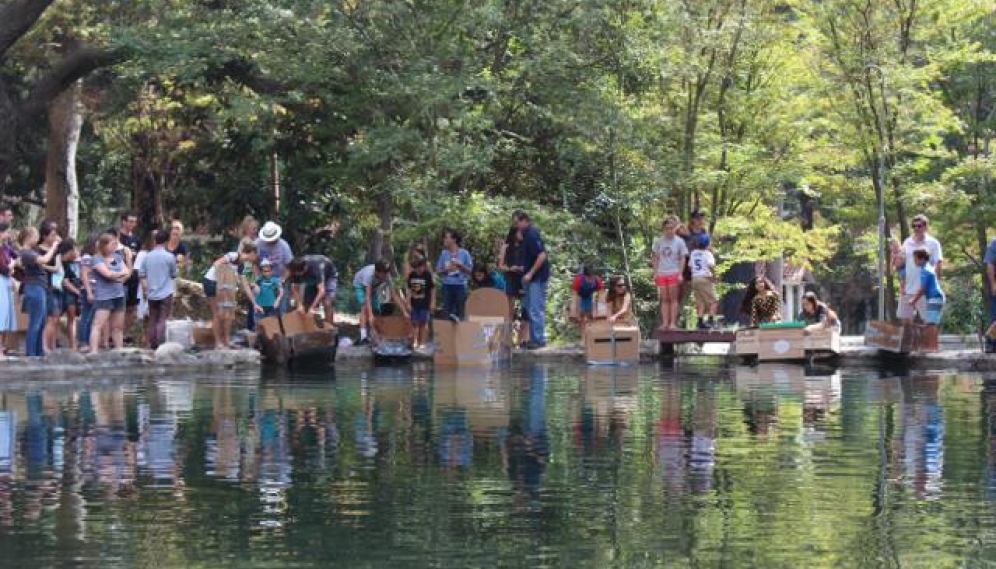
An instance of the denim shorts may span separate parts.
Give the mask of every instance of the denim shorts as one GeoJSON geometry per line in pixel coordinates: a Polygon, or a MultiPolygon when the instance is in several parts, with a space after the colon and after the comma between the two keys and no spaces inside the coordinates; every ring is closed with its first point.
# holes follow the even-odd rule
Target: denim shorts
{"type": "Polygon", "coordinates": [[[98,300],[94,303],[97,311],[104,310],[111,312],[123,312],[126,307],[125,297],[117,297],[117,298],[102,300],[98,300]]]}
{"type": "Polygon", "coordinates": [[[54,290],[49,290],[47,294],[46,304],[47,312],[49,317],[57,317],[61,316],[63,312],[62,299],[62,291],[54,290]]]}
{"type": "Polygon", "coordinates": [[[927,302],[925,314],[923,316],[924,322],[927,324],[939,325],[940,323],[945,303],[945,299],[932,299],[927,302]]]}
{"type": "Polygon", "coordinates": [[[202,284],[205,296],[208,298],[213,298],[217,296],[217,282],[206,278],[202,279],[202,284]]]}
{"type": "Polygon", "coordinates": [[[411,322],[417,324],[422,324],[430,322],[430,311],[426,308],[413,308],[411,312],[410,318],[411,322]]]}

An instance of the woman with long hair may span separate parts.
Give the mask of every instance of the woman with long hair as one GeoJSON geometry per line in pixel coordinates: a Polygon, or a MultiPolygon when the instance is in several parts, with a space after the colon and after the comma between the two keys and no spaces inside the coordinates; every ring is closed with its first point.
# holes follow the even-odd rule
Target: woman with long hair
{"type": "Polygon", "coordinates": [[[841,324],[837,315],[827,304],[819,300],[818,296],[814,292],[810,291],[803,294],[801,311],[797,319],[807,324],[805,330],[809,332],[824,329],[833,329],[839,331],[841,328],[841,324]]]}
{"type": "Polygon", "coordinates": [[[632,308],[632,297],[626,279],[622,276],[614,276],[609,281],[606,296],[606,302],[609,313],[609,322],[613,324],[620,322],[628,324],[635,324],[635,319],[632,308]]]}
{"type": "Polygon", "coordinates": [[[44,336],[47,313],[47,303],[49,288],[49,276],[44,266],[56,255],[56,248],[52,247],[44,254],[38,253],[39,231],[31,226],[21,231],[19,238],[20,249],[18,260],[24,274],[22,281],[23,288],[22,311],[27,312],[29,316],[29,322],[26,338],[25,356],[39,357],[44,355],[44,336]]]}
{"type": "Polygon", "coordinates": [[[109,322],[111,340],[115,348],[122,348],[125,318],[125,282],[131,274],[131,270],[125,260],[118,252],[118,240],[113,234],[105,233],[99,237],[96,247],[96,254],[92,260],[90,270],[95,279],[93,290],[96,310],[90,336],[90,351],[95,354],[99,348],[102,328],[109,322]]]}
{"type": "Polygon", "coordinates": [[[771,280],[763,276],[756,276],[748,285],[740,309],[743,314],[750,315],[750,326],[757,326],[762,323],[780,322],[782,305],[780,296],[771,280]]]}
{"type": "Polygon", "coordinates": [[[522,277],[525,271],[524,264],[525,264],[522,232],[517,226],[511,226],[499,251],[498,258],[498,269],[504,272],[505,282],[505,293],[508,301],[509,317],[510,322],[519,321],[518,332],[519,343],[524,344],[529,337],[529,324],[527,311],[521,306],[524,294],[524,289],[522,285],[522,277]]]}

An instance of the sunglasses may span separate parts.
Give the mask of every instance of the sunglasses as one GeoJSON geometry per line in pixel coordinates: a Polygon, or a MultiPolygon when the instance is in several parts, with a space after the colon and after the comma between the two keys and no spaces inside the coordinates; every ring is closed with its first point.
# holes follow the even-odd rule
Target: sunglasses
{"type": "Polygon", "coordinates": [[[912,227],[917,229],[926,227],[926,224],[922,223],[914,223],[913,222],[912,227]]]}

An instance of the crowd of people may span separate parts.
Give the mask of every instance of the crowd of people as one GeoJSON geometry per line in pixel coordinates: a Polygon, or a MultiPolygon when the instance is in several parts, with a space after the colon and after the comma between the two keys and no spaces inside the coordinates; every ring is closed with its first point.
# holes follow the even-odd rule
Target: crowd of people
{"type": "MultiPolygon", "coordinates": [[[[94,352],[105,346],[123,347],[138,318],[144,322],[142,344],[154,349],[166,341],[166,322],[171,319],[176,277],[190,264],[190,252],[183,240],[183,225],[178,220],[150,232],[144,244],[137,235],[138,216],[131,212],[122,213],[118,225],[88,237],[83,244],[60,237],[60,228],[52,221],[21,229],[12,240],[13,211],[0,206],[0,346],[5,334],[18,329],[17,311],[27,314],[25,355],[40,356],[55,350],[63,317],[70,349],[94,352]]],[[[424,243],[412,246],[402,266],[400,286],[395,286],[392,263],[380,259],[357,270],[352,282],[360,310],[360,343],[365,343],[374,318],[392,305],[413,322],[416,347],[427,344],[432,316],[462,321],[470,288],[495,288],[506,294],[510,318],[518,322],[521,347],[535,349],[547,345],[545,323],[550,263],[541,233],[527,213],[517,210],[492,267],[475,259],[463,245],[463,234],[455,229],[444,230],[439,256],[431,261],[424,243]]],[[[227,348],[240,293],[244,294],[250,330],[256,320],[292,310],[319,314],[333,323],[339,276],[335,263],[323,254],[296,255],[273,220],[261,225],[249,215],[233,234],[232,250],[213,261],[200,279],[211,308],[215,348],[227,348]]],[[[653,242],[651,260],[660,303],[660,327],[677,329],[682,304],[692,296],[699,330],[718,327],[717,264],[703,211],[695,209],[687,225],[674,215],[665,218],[660,235],[653,242]]],[[[940,242],[928,233],[928,219],[920,214],[912,220],[912,235],[901,244],[893,241],[891,264],[900,280],[899,318],[907,322],[919,316],[925,324],[938,327],[946,300],[940,282],[943,259],[940,242]]],[[[612,276],[606,284],[594,267],[583,267],[571,282],[581,329],[596,316],[633,323],[633,300],[626,277],[612,276]]],[[[753,326],[782,320],[781,293],[767,276],[759,275],[749,281],[740,308],[746,322],[753,326]]],[[[804,321],[809,329],[840,328],[840,318],[811,291],[803,296],[798,320],[804,321]]],[[[987,252],[988,286],[996,291],[996,239],[987,252]]]]}

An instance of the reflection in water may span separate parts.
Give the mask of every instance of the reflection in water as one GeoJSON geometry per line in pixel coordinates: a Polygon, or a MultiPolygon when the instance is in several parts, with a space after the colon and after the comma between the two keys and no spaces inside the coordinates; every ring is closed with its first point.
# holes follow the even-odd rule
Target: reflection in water
{"type": "MultiPolygon", "coordinates": [[[[893,559],[883,567],[899,565],[918,552],[944,565],[981,535],[996,535],[996,382],[922,375],[883,378],[778,364],[672,373],[652,368],[579,368],[537,365],[498,370],[440,370],[419,363],[411,367],[338,371],[336,378],[300,376],[278,381],[169,378],[75,387],[11,386],[0,391],[0,545],[7,560],[32,559],[41,565],[131,566],[327,566],[334,561],[347,566],[631,566],[644,559],[665,559],[677,566],[839,566],[842,559],[893,559]]],[[[993,548],[979,545],[976,559],[993,548]]]]}

